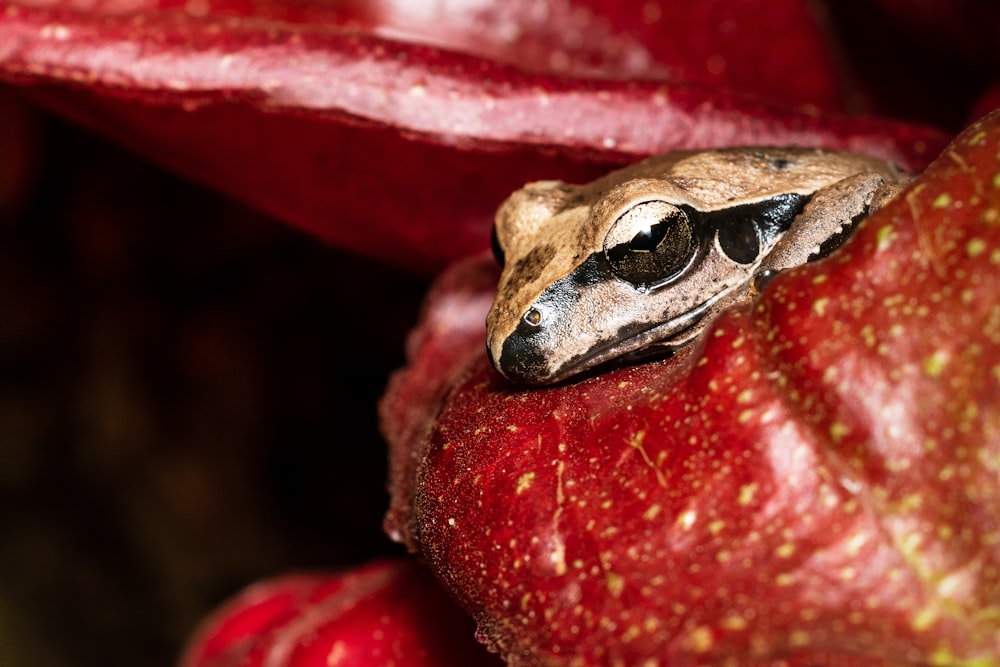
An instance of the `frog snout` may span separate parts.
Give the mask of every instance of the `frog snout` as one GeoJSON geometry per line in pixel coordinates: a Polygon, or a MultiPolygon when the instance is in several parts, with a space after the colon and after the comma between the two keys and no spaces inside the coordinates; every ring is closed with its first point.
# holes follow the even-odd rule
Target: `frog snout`
{"type": "Polygon", "coordinates": [[[487,348],[487,353],[491,363],[498,372],[511,381],[519,384],[536,385],[550,381],[551,371],[547,355],[543,353],[542,336],[536,331],[525,332],[520,328],[510,333],[503,341],[491,341],[487,348]]]}

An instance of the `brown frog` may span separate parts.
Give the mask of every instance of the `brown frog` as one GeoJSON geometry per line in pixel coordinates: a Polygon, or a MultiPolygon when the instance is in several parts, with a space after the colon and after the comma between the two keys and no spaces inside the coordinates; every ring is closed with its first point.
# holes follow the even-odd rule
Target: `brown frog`
{"type": "Polygon", "coordinates": [[[495,301],[487,319],[487,349],[496,370],[514,382],[533,385],[554,383],[610,362],[626,363],[648,355],[668,353],[693,341],[714,315],[735,302],[751,298],[776,272],[826,256],[845,239],[861,219],[895,195],[901,186],[902,173],[889,163],[856,154],[801,148],[748,147],[702,151],[670,152],[611,173],[584,186],[552,181],[531,183],[513,194],[499,207],[494,228],[494,250],[503,268],[495,301]]]}

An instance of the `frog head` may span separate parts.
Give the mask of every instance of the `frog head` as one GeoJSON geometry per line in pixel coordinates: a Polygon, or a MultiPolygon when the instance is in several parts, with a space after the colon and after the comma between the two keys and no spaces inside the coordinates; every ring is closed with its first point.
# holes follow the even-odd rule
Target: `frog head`
{"type": "Polygon", "coordinates": [[[826,224],[829,229],[805,235],[810,247],[790,254],[806,259],[820,253],[817,241],[839,233],[857,216],[839,192],[823,210],[802,216],[816,194],[857,176],[877,172],[879,183],[893,173],[891,166],[863,156],[810,149],[743,148],[712,151],[669,153],[612,173],[589,184],[576,186],[556,181],[533,182],[510,196],[499,208],[494,227],[494,250],[503,268],[494,304],[487,318],[487,349],[494,366],[511,381],[527,384],[550,384],[615,360],[630,361],[643,356],[669,352],[692,341],[715,312],[752,292],[754,281],[768,265],[766,259],[796,224],[826,224]]]}

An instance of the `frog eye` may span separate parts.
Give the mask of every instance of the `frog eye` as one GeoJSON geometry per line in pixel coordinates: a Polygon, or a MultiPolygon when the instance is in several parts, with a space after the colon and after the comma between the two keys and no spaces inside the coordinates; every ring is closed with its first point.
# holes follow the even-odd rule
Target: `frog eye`
{"type": "Polygon", "coordinates": [[[636,205],[620,216],[611,227],[604,241],[604,253],[614,274],[633,285],[646,287],[661,284],[675,277],[689,265],[697,250],[690,219],[684,211],[664,201],[648,201],[636,205]]]}

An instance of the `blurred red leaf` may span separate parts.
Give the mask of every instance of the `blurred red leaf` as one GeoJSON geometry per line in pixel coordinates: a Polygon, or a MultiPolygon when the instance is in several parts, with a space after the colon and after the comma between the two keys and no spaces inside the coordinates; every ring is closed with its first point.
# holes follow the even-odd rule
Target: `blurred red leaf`
{"type": "MultiPolygon", "coordinates": [[[[463,52],[531,71],[610,79],[663,79],[745,91],[793,104],[811,104],[835,110],[843,105],[825,31],[813,8],[801,0],[776,0],[766,4],[751,0],[710,0],[695,4],[672,1],[625,4],[599,0],[581,0],[540,3],[523,0],[428,4],[391,0],[339,0],[305,5],[284,0],[253,2],[234,0],[192,3],[167,0],[131,2],[41,2],[27,0],[15,4],[27,7],[53,7],[108,16],[127,16],[173,13],[198,20],[228,18],[282,25],[311,26],[313,31],[342,31],[463,52]],[[762,33],[780,38],[761,40],[762,33]]],[[[234,33],[215,41],[239,41],[234,33]]]]}
{"type": "Polygon", "coordinates": [[[919,168],[944,145],[941,134],[926,128],[817,112],[837,107],[833,72],[821,32],[803,1],[644,4],[642,12],[597,0],[593,3],[553,3],[544,21],[536,3],[482,3],[477,11],[416,15],[412,5],[355,3],[308,6],[286,2],[155,4],[115,3],[7,3],[0,19],[0,78],[27,87],[32,98],[212,186],[245,199],[336,244],[404,266],[427,270],[486,247],[491,212],[507,193],[526,181],[544,177],[587,180],[605,165],[676,148],[744,144],[793,143],[859,150],[919,168]],[[777,32],[782,39],[756,39],[777,32]],[[479,36],[485,23],[495,28],[479,36]]]}
{"type": "MultiPolygon", "coordinates": [[[[516,391],[490,368],[481,349],[483,304],[461,288],[461,275],[447,275],[411,348],[412,367],[396,376],[383,405],[383,423],[395,460],[390,530],[420,553],[477,620],[481,631],[514,664],[694,664],[734,658],[761,665],[783,657],[822,662],[855,656],[869,663],[985,664],[1000,657],[1000,518],[998,514],[1000,435],[1000,303],[1000,118],[999,112],[966,130],[897,201],[868,220],[844,248],[828,260],[779,277],[755,304],[727,312],[709,329],[702,343],[673,358],[550,389],[516,391]],[[479,305],[455,315],[454,301],[479,305]]],[[[457,270],[482,286],[493,269],[469,264],[457,270]]]]}
{"type": "Polygon", "coordinates": [[[383,561],[343,574],[299,574],[257,583],[233,598],[207,619],[186,650],[180,667],[368,667],[375,664],[403,667],[436,667],[501,664],[472,638],[472,624],[448,598],[425,569],[410,561],[383,561]]]}

